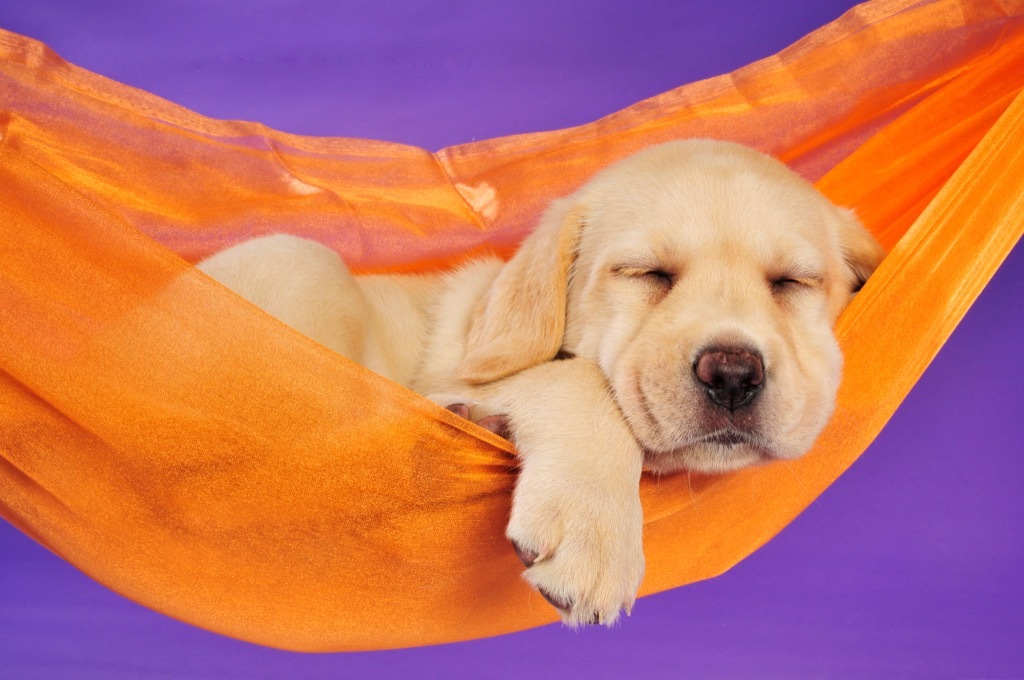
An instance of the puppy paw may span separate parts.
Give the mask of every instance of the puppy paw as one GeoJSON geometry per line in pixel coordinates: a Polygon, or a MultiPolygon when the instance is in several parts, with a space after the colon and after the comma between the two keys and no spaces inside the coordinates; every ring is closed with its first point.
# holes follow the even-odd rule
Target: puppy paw
{"type": "Polygon", "coordinates": [[[533,485],[530,479],[521,478],[515,495],[511,517],[506,534],[518,556],[527,568],[522,577],[561,613],[563,622],[571,627],[588,624],[614,625],[622,610],[630,612],[643,576],[645,563],[642,546],[642,511],[636,490],[614,493],[576,483],[533,485]]]}
{"type": "Polygon", "coordinates": [[[505,439],[510,438],[508,420],[506,414],[490,414],[473,400],[459,395],[451,394],[436,394],[428,396],[428,398],[461,417],[474,422],[481,427],[505,439]]]}

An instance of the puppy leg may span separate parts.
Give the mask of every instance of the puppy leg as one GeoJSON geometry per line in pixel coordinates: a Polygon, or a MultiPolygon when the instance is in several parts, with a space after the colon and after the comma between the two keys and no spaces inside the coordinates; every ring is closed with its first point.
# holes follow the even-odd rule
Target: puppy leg
{"type": "Polygon", "coordinates": [[[638,491],[643,454],[611,396],[601,369],[588,360],[576,358],[540,365],[478,389],[485,412],[507,414],[508,426],[520,459],[520,467],[507,534],[527,568],[523,577],[562,612],[564,622],[572,626],[589,623],[613,624],[623,608],[630,611],[643,576],[642,515],[638,491]]]}
{"type": "Polygon", "coordinates": [[[318,243],[286,234],[276,234],[246,241],[214,255],[197,265],[199,269],[260,308],[301,333],[338,353],[363,364],[367,309],[363,296],[342,260],[335,252],[318,243]]]}

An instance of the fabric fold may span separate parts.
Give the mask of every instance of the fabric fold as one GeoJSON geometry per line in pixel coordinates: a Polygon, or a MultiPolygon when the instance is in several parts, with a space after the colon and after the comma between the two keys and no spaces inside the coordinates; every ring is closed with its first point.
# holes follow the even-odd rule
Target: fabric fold
{"type": "Polygon", "coordinates": [[[553,621],[556,613],[517,578],[521,566],[503,538],[516,465],[508,443],[300,336],[199,273],[189,262],[250,236],[282,230],[322,241],[338,250],[359,271],[421,271],[448,266],[483,251],[511,254],[548,201],[573,190],[600,166],[649,144],[692,135],[730,138],[772,152],[813,180],[834,200],[855,209],[891,253],[838,324],[847,365],[835,418],[810,454],[798,462],[720,477],[678,475],[642,483],[648,572],[641,592],[653,593],[721,573],[771,538],[857,459],[885,423],[1020,236],[1024,220],[1024,3],[1005,0],[873,0],[775,56],[725,76],[679,88],[583,127],[479,142],[438,152],[367,140],[302,138],[247,123],[215,121],[72,66],[29,38],[0,33],[0,515],[92,577],[144,605],[204,628],[265,645],[313,651],[373,649],[432,644],[501,634],[553,621]]]}

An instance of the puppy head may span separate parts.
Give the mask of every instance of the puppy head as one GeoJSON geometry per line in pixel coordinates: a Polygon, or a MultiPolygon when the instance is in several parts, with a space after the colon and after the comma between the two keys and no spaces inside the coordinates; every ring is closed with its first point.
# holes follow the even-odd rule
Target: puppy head
{"type": "Polygon", "coordinates": [[[817,190],[779,162],[736,144],[698,140],[655,146],[607,168],[574,195],[557,203],[498,278],[474,319],[464,373],[482,383],[552,358],[561,349],[599,363],[633,432],[646,451],[648,468],[665,472],[683,468],[707,472],[726,471],[766,460],[797,458],[809,448],[831,415],[843,361],[831,329],[839,314],[885,254],[849,212],[832,206],[817,190]]]}

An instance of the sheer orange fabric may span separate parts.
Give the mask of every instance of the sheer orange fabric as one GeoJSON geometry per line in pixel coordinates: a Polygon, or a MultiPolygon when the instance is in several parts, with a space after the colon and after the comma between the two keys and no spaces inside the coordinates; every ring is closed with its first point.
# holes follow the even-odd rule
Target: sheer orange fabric
{"type": "Polygon", "coordinates": [[[0,33],[0,515],[94,578],[140,603],[199,626],[257,643],[302,650],[352,650],[421,645],[500,634],[556,620],[555,612],[517,578],[521,566],[502,536],[515,474],[509,444],[301,337],[198,273],[188,262],[255,234],[287,230],[329,243],[360,271],[418,271],[447,265],[487,248],[510,254],[549,199],[571,191],[596,169],[645,145],[679,137],[708,136],[737,140],[776,154],[813,180],[837,202],[854,207],[891,253],[838,325],[848,362],[836,416],[812,452],[799,462],[714,478],[681,475],[642,483],[648,568],[644,594],[722,573],[773,536],[853,462],[876,435],[1022,233],[1024,205],[1024,1],[874,0],[773,57],[720,78],[688,85],[583,127],[474,143],[437,152],[362,140],[301,138],[247,123],[214,121],[67,64],[34,40],[0,33]]]}

